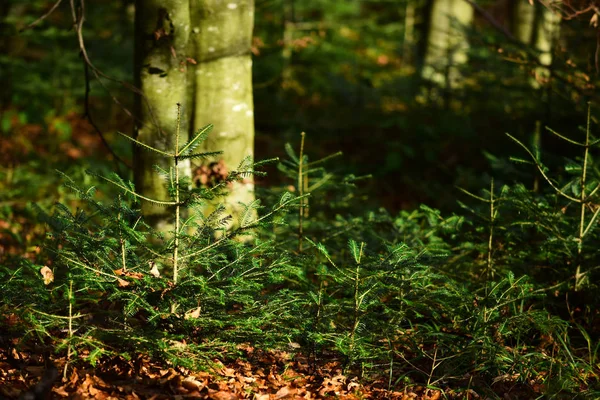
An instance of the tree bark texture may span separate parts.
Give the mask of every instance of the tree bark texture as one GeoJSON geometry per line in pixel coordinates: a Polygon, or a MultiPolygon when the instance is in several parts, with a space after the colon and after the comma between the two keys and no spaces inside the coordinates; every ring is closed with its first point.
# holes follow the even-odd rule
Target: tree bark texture
{"type": "MultiPolygon", "coordinates": [[[[214,124],[214,129],[202,146],[203,151],[224,151],[221,160],[229,171],[238,169],[243,159],[254,156],[254,114],[252,84],[252,66],[251,49],[254,15],[254,0],[205,0],[194,2],[192,29],[192,38],[196,64],[190,68],[194,86],[191,98],[193,114],[192,127],[195,130],[209,123],[214,124]]],[[[239,203],[248,203],[254,200],[253,180],[250,176],[245,182],[234,183],[225,201],[228,211],[235,216],[240,210],[239,203]]]]}
{"type": "MultiPolygon", "coordinates": [[[[137,126],[137,139],[149,145],[164,150],[172,150],[176,125],[176,103],[184,104],[182,118],[180,144],[188,140],[188,134],[210,123],[214,125],[214,129],[199,151],[225,151],[219,160],[210,160],[206,163],[221,161],[229,171],[238,169],[240,162],[247,156],[253,157],[254,126],[252,88],[252,62],[250,53],[254,18],[254,0],[137,0],[136,5],[136,83],[143,93],[137,100],[136,109],[140,119],[137,126]]],[[[138,192],[145,196],[160,199],[167,199],[164,181],[158,178],[152,167],[155,163],[167,170],[170,162],[142,149],[135,148],[135,182],[138,192]]],[[[245,183],[233,185],[225,202],[231,205],[230,211],[235,214],[238,202],[248,203],[254,199],[253,185],[250,179],[245,183]]],[[[142,210],[144,214],[155,227],[167,226],[169,210],[144,203],[142,210]]],[[[188,177],[191,172],[189,162],[180,171],[188,177]]]]}
{"type": "MultiPolygon", "coordinates": [[[[143,96],[137,96],[136,113],[139,118],[137,125],[137,140],[164,151],[173,152],[177,125],[177,103],[186,103],[187,77],[185,70],[185,60],[189,55],[190,13],[188,0],[137,0],[136,5],[136,39],[135,57],[136,85],[142,92],[143,96]]],[[[137,191],[144,196],[160,200],[169,199],[164,180],[159,177],[152,166],[157,165],[168,171],[173,161],[136,146],[134,150],[134,179],[137,191]]],[[[161,230],[168,230],[170,210],[142,201],[142,211],[149,223],[161,230]]],[[[180,143],[187,140],[187,124],[182,120],[180,143]]],[[[182,168],[185,175],[190,176],[189,163],[184,163],[182,168]]]]}

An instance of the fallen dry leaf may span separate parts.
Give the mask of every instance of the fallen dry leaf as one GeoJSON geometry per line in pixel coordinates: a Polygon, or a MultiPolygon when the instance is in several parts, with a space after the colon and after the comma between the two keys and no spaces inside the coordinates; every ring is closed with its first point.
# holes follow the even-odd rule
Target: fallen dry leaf
{"type": "Polygon", "coordinates": [[[282,399],[293,398],[292,397],[296,392],[297,391],[286,386],[284,386],[278,390],[275,396],[276,400],[282,399]]]}
{"type": "Polygon", "coordinates": [[[151,261],[149,264],[150,264],[151,270],[148,272],[156,278],[158,278],[160,277],[160,273],[157,266],[154,262],[151,261]]]}
{"type": "Polygon", "coordinates": [[[47,266],[45,266],[40,269],[40,272],[43,278],[44,284],[47,285],[54,281],[54,276],[52,270],[47,266]]]}
{"type": "Polygon", "coordinates": [[[188,390],[192,391],[197,390],[197,391],[201,390],[203,386],[204,386],[202,382],[197,381],[194,377],[186,377],[181,383],[182,386],[188,390]]]}
{"type": "Polygon", "coordinates": [[[210,394],[209,398],[213,400],[239,400],[239,397],[235,394],[231,392],[225,391],[221,391],[210,394]]]}
{"type": "Polygon", "coordinates": [[[233,368],[223,367],[220,372],[223,376],[230,377],[234,377],[236,372],[233,368]]]}
{"type": "Polygon", "coordinates": [[[441,396],[441,392],[435,389],[429,398],[429,400],[439,400],[441,396]]]}
{"type": "Polygon", "coordinates": [[[119,278],[117,278],[119,287],[126,287],[130,285],[130,282],[127,281],[119,278]]]}
{"type": "Polygon", "coordinates": [[[200,317],[201,311],[201,307],[197,307],[197,308],[193,310],[186,313],[184,317],[186,319],[196,318],[196,319],[200,317]]]}
{"type": "Polygon", "coordinates": [[[143,278],[143,274],[138,272],[134,272],[128,271],[122,268],[120,269],[114,270],[114,273],[118,276],[124,276],[132,278],[139,279],[143,278]]]}

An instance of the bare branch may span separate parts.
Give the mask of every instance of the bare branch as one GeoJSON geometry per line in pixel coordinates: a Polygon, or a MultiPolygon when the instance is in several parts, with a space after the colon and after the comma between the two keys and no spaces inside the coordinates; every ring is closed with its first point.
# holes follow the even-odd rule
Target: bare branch
{"type": "Polygon", "coordinates": [[[101,131],[91,116],[89,100],[91,90],[90,85],[90,71],[102,87],[109,95],[114,103],[118,105],[130,118],[139,123],[141,120],[125,106],[121,102],[104,83],[103,79],[118,83],[135,94],[141,96],[148,105],[150,115],[154,125],[160,132],[160,127],[152,109],[150,106],[146,97],[141,90],[129,83],[112,77],[106,74],[94,65],[88,55],[83,34],[83,27],[85,20],[85,0],[78,0],[79,7],[78,8],[74,0],[70,0],[70,6],[74,29],[76,34],[79,50],[84,63],[86,76],[85,115],[113,157],[131,170],[131,166],[122,160],[110,147],[101,131]]]}
{"type": "Polygon", "coordinates": [[[47,12],[31,23],[25,27],[18,32],[22,32],[28,29],[30,29],[36,26],[50,15],[58,8],[62,1],[63,0],[58,0],[47,12]]]}
{"type": "Polygon", "coordinates": [[[84,115],[88,120],[90,124],[94,129],[99,136],[102,142],[105,147],[117,162],[123,164],[129,169],[133,168],[119,156],[115,152],[109,144],[106,139],[104,135],[95,122],[91,114],[90,110],[90,106],[89,97],[91,89],[90,90],[89,68],[88,63],[84,64],[85,74],[85,88],[84,111],[84,115]]]}

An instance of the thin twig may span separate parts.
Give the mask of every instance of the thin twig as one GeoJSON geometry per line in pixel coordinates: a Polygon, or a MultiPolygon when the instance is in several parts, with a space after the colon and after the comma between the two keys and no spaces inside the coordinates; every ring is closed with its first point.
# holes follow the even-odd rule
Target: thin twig
{"type": "Polygon", "coordinates": [[[148,105],[149,113],[153,124],[160,132],[160,127],[157,119],[147,98],[140,89],[129,83],[112,77],[106,74],[94,65],[88,55],[83,34],[83,27],[85,19],[85,0],[79,0],[79,8],[75,5],[75,0],[70,0],[70,6],[74,29],[75,29],[79,50],[85,66],[86,91],[85,102],[85,115],[90,123],[99,135],[103,143],[109,150],[111,154],[117,160],[129,168],[132,168],[120,158],[116,154],[110,147],[104,137],[101,131],[95,123],[91,115],[89,106],[90,88],[90,79],[89,70],[91,72],[102,87],[109,95],[114,103],[118,105],[125,113],[137,123],[142,123],[141,119],[124,106],[105,84],[102,79],[103,78],[121,85],[135,94],[141,96],[148,105]]]}
{"type": "MultiPolygon", "coordinates": [[[[298,176],[298,187],[299,195],[303,197],[304,191],[304,178],[303,174],[304,154],[305,132],[301,132],[301,141],[299,157],[298,176]]],[[[302,254],[303,229],[304,203],[303,199],[300,204],[299,211],[298,244],[298,252],[302,254]]],[[[308,177],[305,178],[308,179],[308,177]]]]}
{"type": "MultiPolygon", "coordinates": [[[[89,95],[91,90],[90,88],[89,69],[90,67],[94,68],[89,61],[83,45],[83,40],[81,35],[84,19],[84,1],[81,0],[80,14],[78,18],[73,0],[70,0],[71,12],[78,37],[79,38],[80,50],[84,55],[85,79],[84,117],[86,117],[96,132],[100,137],[103,144],[116,161],[121,163],[131,170],[131,166],[125,162],[122,158],[118,156],[110,146],[103,134],[94,121],[90,112],[89,95]]],[[[63,0],[58,0],[49,10],[33,22],[19,31],[21,32],[34,27],[44,20],[56,10],[60,5],[63,0]]]]}
{"type": "Polygon", "coordinates": [[[90,108],[89,96],[91,91],[89,75],[89,65],[86,63],[84,63],[85,79],[85,86],[84,109],[84,115],[87,119],[90,124],[94,129],[99,136],[102,142],[105,147],[117,162],[125,165],[128,169],[132,169],[132,166],[127,163],[119,156],[116,153],[109,144],[106,139],[103,133],[99,128],[95,122],[91,115],[90,108]]]}
{"type": "Polygon", "coordinates": [[[28,29],[30,29],[34,27],[44,20],[50,15],[58,8],[62,1],[63,0],[58,0],[47,12],[31,23],[25,27],[18,32],[22,32],[28,29]]]}

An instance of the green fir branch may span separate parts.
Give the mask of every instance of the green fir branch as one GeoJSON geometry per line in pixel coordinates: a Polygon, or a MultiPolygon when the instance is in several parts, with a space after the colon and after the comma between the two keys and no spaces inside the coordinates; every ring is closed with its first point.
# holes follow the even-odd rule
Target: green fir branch
{"type": "Polygon", "coordinates": [[[117,131],[117,133],[131,141],[138,146],[146,150],[151,151],[169,158],[174,158],[176,154],[173,154],[157,149],[142,142],[137,140],[130,136],[121,132],[117,131]]]}
{"type": "Polygon", "coordinates": [[[149,198],[139,194],[127,187],[115,181],[101,175],[88,170],[87,173],[91,175],[106,181],[110,183],[124,191],[138,198],[156,205],[163,206],[170,206],[177,205],[177,202],[167,201],[162,201],[149,198]]]}
{"type": "Polygon", "coordinates": [[[215,127],[211,124],[210,124],[198,129],[194,134],[192,138],[183,146],[179,150],[177,154],[178,157],[181,158],[185,156],[195,149],[199,145],[206,140],[209,134],[213,129],[215,127]]]}

